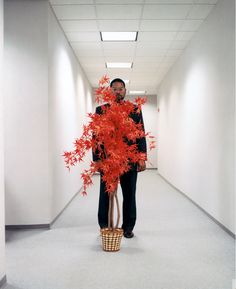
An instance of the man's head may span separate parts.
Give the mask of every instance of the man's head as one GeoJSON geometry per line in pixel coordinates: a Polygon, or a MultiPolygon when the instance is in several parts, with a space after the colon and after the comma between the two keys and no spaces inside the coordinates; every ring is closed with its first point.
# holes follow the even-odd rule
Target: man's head
{"type": "Polygon", "coordinates": [[[116,78],[111,81],[110,86],[113,92],[117,98],[117,101],[120,101],[124,99],[126,94],[125,82],[121,79],[120,78],[116,78]]]}

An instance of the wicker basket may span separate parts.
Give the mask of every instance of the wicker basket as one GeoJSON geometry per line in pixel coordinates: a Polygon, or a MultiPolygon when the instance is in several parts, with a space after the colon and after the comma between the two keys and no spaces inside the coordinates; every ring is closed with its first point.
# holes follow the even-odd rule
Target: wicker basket
{"type": "Polygon", "coordinates": [[[121,238],[122,240],[123,233],[123,229],[118,228],[111,230],[113,229],[106,228],[104,228],[100,230],[102,239],[102,246],[104,251],[111,252],[115,252],[120,250],[121,238]]]}

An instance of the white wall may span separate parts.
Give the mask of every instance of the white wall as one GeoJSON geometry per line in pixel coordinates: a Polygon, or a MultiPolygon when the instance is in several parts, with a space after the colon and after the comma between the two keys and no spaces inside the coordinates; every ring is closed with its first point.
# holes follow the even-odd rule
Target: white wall
{"type": "Polygon", "coordinates": [[[6,21],[5,26],[5,47],[6,73],[5,82],[6,86],[5,93],[6,125],[5,123],[6,151],[5,165],[6,169],[6,225],[49,224],[64,207],[70,199],[80,189],[81,183],[79,173],[82,168],[76,168],[70,173],[66,170],[62,155],[64,151],[72,149],[74,138],[79,136],[81,126],[86,110],[90,105],[90,92],[89,85],[84,77],[79,65],[56,21],[49,7],[48,1],[14,0],[7,0],[5,8],[6,21]]]}
{"type": "Polygon", "coordinates": [[[91,151],[88,155],[87,162],[81,164],[71,169],[70,173],[66,168],[62,156],[64,151],[73,149],[73,141],[82,134],[82,126],[85,121],[86,112],[92,111],[92,90],[84,74],[56,19],[51,9],[49,9],[49,94],[50,136],[50,150],[51,168],[52,188],[53,192],[52,201],[52,217],[55,218],[65,205],[79,189],[82,184],[80,174],[83,167],[89,167],[88,159],[91,158],[91,151]]]}
{"type": "MultiPolygon", "coordinates": [[[[147,102],[143,105],[142,110],[143,118],[146,132],[151,132],[151,135],[155,136],[154,137],[157,142],[157,96],[155,95],[149,95],[151,96],[147,96],[147,102]]],[[[157,143],[155,149],[149,150],[149,140],[147,137],[147,146],[148,152],[147,154],[148,160],[146,164],[148,169],[149,168],[157,168],[157,143]]],[[[126,98],[131,100],[132,102],[137,97],[128,95],[126,98]]]]}
{"type": "Polygon", "coordinates": [[[5,20],[5,39],[4,43],[5,53],[5,106],[5,170],[6,192],[6,224],[42,224],[50,222],[50,205],[48,147],[48,101],[47,32],[47,1],[9,0],[4,4],[5,20]]]}
{"type": "Polygon", "coordinates": [[[234,0],[224,1],[220,0],[173,68],[167,75],[161,84],[158,91],[158,105],[160,109],[158,116],[158,165],[159,173],[171,183],[195,202],[232,232],[235,232],[234,222],[235,218],[234,185],[234,116],[234,56],[234,0]]]}
{"type": "Polygon", "coordinates": [[[4,145],[3,132],[4,127],[3,124],[3,99],[2,86],[3,58],[3,0],[0,0],[0,285],[5,275],[5,220],[5,210],[4,189],[4,148],[3,143],[4,145]]]}

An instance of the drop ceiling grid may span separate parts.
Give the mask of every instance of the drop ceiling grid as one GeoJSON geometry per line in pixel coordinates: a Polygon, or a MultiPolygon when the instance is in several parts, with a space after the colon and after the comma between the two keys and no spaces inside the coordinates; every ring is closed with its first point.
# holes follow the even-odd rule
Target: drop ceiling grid
{"type": "MultiPolygon", "coordinates": [[[[183,21],[178,28],[174,37],[171,44],[170,45],[166,51],[166,53],[163,59],[163,62],[166,61],[170,60],[170,63],[171,61],[173,65],[176,60],[177,60],[178,56],[182,53],[180,50],[179,55],[172,55],[171,56],[171,51],[174,43],[176,42],[174,41],[183,41],[185,40],[187,45],[187,40],[190,40],[190,36],[189,39],[184,39],[185,33],[190,33],[192,32],[186,32],[182,31],[182,28],[184,24],[184,21],[187,19],[191,12],[195,4],[193,3],[192,3],[187,12],[184,18],[183,17],[183,21]],[[182,39],[181,37],[182,35],[182,39]]],[[[182,51],[185,47],[184,45],[182,51]]],[[[192,36],[194,34],[191,34],[191,35],[192,36]]]]}
{"type": "Polygon", "coordinates": [[[92,85],[96,85],[104,72],[112,77],[119,76],[125,78],[129,77],[131,81],[129,87],[133,89],[146,86],[147,90],[153,90],[153,85],[159,83],[168,70],[182,53],[185,47],[204,21],[217,1],[215,0],[150,0],[80,0],[50,0],[52,7],[68,39],[87,75],[92,85]],[[121,26],[120,31],[139,31],[138,41],[134,43],[125,42],[101,42],[100,35],[100,31],[118,31],[121,26]],[[128,71],[123,69],[115,70],[107,69],[104,64],[108,62],[133,62],[133,69],[128,71]],[[133,87],[132,83],[137,85],[133,87]],[[93,81],[97,78],[96,83],[93,81]]]}
{"type": "MultiPolygon", "coordinates": [[[[138,78],[134,76],[134,74],[139,67],[136,67],[136,63],[135,58],[137,54],[137,48],[138,44],[140,41],[139,36],[141,24],[141,20],[143,19],[144,10],[145,8],[144,4],[142,6],[141,13],[138,24],[138,37],[136,42],[135,43],[135,48],[133,58],[133,69],[131,70],[130,79],[128,86],[128,89],[131,90],[132,88],[132,84],[133,84],[135,80],[142,83],[144,80],[142,79],[138,81],[138,78]]],[[[148,73],[150,76],[151,71],[149,69],[148,73]]],[[[144,65],[142,65],[141,69],[144,69],[144,65]]],[[[147,91],[147,87],[146,89],[142,89],[142,90],[147,91]]],[[[149,84],[149,83],[147,84],[148,86],[149,84]]],[[[144,3],[144,1],[142,2],[144,3]]],[[[155,73],[154,71],[153,73],[155,73]]],[[[148,81],[150,82],[150,80],[148,81]]],[[[143,72],[144,74],[144,71],[143,72]]],[[[135,88],[134,89],[135,91],[135,88]]]]}

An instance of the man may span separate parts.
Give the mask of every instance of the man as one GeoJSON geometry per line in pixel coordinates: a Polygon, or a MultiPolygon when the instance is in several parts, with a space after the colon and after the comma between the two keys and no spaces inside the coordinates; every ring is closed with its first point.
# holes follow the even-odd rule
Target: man
{"type": "MultiPolygon", "coordinates": [[[[132,238],[134,236],[133,229],[135,225],[136,221],[136,191],[137,173],[145,170],[146,166],[145,161],[141,160],[137,163],[132,163],[129,171],[124,174],[120,177],[120,182],[122,190],[123,198],[123,222],[122,227],[124,231],[124,237],[128,238],[132,238]]],[[[109,197],[105,189],[105,183],[103,182],[101,176],[100,185],[100,192],[98,214],[98,222],[101,228],[104,228],[108,226],[108,219],[109,197]]],[[[124,80],[117,78],[111,81],[110,86],[115,96],[118,103],[124,100],[126,94],[126,90],[124,80]]],[[[147,149],[145,137],[136,140],[138,151],[146,153],[147,149]]],[[[142,113],[133,113],[129,116],[134,120],[135,123],[141,123],[144,129],[142,113]]],[[[101,106],[96,108],[96,114],[101,114],[102,110],[101,106]]],[[[93,161],[99,161],[99,157],[93,152],[93,161]]]]}

